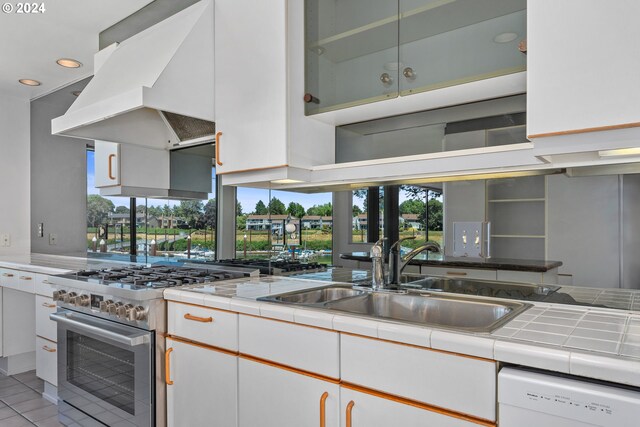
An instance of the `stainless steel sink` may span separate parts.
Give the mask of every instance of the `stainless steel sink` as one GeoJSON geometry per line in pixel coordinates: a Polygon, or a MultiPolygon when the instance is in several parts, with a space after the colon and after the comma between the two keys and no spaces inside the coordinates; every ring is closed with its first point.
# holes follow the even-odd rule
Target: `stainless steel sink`
{"type": "Polygon", "coordinates": [[[340,311],[366,316],[423,325],[429,325],[473,332],[491,332],[530,307],[527,303],[496,301],[486,299],[451,296],[441,296],[413,294],[398,294],[382,292],[370,292],[362,295],[326,303],[324,307],[328,309],[340,311]]]}
{"type": "Polygon", "coordinates": [[[345,298],[357,296],[365,293],[365,290],[359,290],[348,287],[332,286],[330,287],[310,289],[310,290],[297,291],[261,298],[259,300],[292,304],[313,305],[320,304],[345,298]]]}

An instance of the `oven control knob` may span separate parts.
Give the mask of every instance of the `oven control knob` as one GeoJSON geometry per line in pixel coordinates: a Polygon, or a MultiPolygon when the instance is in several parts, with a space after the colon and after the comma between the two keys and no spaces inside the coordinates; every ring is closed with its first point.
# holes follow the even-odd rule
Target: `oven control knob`
{"type": "Polygon", "coordinates": [[[116,302],[114,303],[113,303],[108,306],[109,314],[112,315],[117,315],[118,309],[119,307],[123,305],[123,303],[121,302],[116,302]]]}
{"type": "Polygon", "coordinates": [[[128,319],[129,314],[133,308],[134,308],[132,304],[126,304],[118,307],[117,312],[118,317],[122,318],[123,319],[128,319]]]}
{"type": "Polygon", "coordinates": [[[83,294],[84,295],[80,295],[75,298],[75,304],[76,306],[87,307],[90,305],[90,299],[89,295],[83,294]]]}
{"type": "Polygon", "coordinates": [[[75,303],[75,301],[77,294],[76,292],[70,292],[64,295],[63,296],[63,301],[64,303],[73,304],[75,303]]]}
{"type": "Polygon", "coordinates": [[[146,316],[145,310],[144,307],[140,306],[135,306],[129,311],[128,316],[128,320],[132,321],[141,320],[145,320],[146,316]]]}
{"type": "Polygon", "coordinates": [[[62,301],[64,300],[64,296],[67,292],[64,290],[57,290],[53,292],[53,300],[56,301],[62,301]]]}
{"type": "Polygon", "coordinates": [[[108,299],[100,302],[99,306],[100,310],[100,312],[107,313],[109,312],[109,307],[112,303],[113,305],[113,300],[108,299]]]}

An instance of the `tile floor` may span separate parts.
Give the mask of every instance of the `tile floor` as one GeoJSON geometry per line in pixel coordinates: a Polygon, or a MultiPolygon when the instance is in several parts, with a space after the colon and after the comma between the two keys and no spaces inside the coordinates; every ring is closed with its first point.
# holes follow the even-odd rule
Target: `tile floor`
{"type": "Polygon", "coordinates": [[[5,376],[0,373],[0,427],[18,427],[29,426],[52,427],[64,426],[58,422],[57,415],[57,407],[47,400],[42,398],[43,381],[36,377],[35,370],[11,376],[5,376]]]}

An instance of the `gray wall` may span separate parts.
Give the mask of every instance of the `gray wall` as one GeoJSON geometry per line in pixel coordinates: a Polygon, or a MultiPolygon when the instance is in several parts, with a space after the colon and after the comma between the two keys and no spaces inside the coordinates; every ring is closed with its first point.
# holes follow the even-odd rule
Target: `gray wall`
{"type": "Polygon", "coordinates": [[[79,139],[51,135],[51,119],[63,115],[76,98],[71,92],[78,90],[82,90],[90,79],[86,79],[31,102],[31,251],[36,253],[86,255],[86,207],[87,185],[86,154],[87,141],[79,139]],[[49,233],[58,234],[57,245],[49,245],[49,233]],[[38,237],[37,230],[37,223],[44,223],[44,237],[38,237]]]}
{"type": "Polygon", "coordinates": [[[622,277],[621,288],[640,289],[640,175],[622,175],[622,218],[623,222],[622,235],[622,249],[624,256],[622,260],[622,277]]]}
{"type": "Polygon", "coordinates": [[[485,180],[472,181],[448,182],[443,184],[444,216],[443,232],[444,238],[444,247],[445,255],[449,256],[453,255],[453,222],[463,222],[486,221],[485,207],[486,189],[485,180]]]}

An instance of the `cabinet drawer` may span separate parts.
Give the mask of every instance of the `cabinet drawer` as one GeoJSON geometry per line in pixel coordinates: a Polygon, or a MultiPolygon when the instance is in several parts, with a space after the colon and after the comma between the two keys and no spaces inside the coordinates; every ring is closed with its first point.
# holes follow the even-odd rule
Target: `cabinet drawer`
{"type": "Polygon", "coordinates": [[[57,386],[57,343],[49,341],[40,337],[36,337],[36,375],[40,378],[56,386],[57,386]]]}
{"type": "Polygon", "coordinates": [[[35,294],[51,297],[53,296],[53,288],[48,280],[49,276],[42,274],[35,274],[35,294]]]}
{"type": "Polygon", "coordinates": [[[460,278],[468,278],[492,280],[496,280],[497,276],[496,270],[490,269],[472,269],[453,267],[440,267],[424,266],[421,266],[421,274],[440,276],[460,278]]]}
{"type": "Polygon", "coordinates": [[[168,307],[168,333],[180,337],[190,340],[199,342],[213,346],[230,350],[237,351],[238,345],[238,314],[198,306],[169,302],[168,307]]]}
{"type": "Polygon", "coordinates": [[[19,285],[19,280],[20,272],[16,270],[6,269],[0,269],[0,284],[2,287],[17,288],[19,285]]]}
{"type": "Polygon", "coordinates": [[[51,341],[57,342],[57,323],[49,318],[49,314],[50,314],[56,311],[56,304],[54,303],[52,298],[38,295],[36,295],[35,298],[36,322],[36,335],[51,341]]]}
{"type": "Polygon", "coordinates": [[[0,278],[2,287],[8,288],[30,293],[35,293],[35,274],[28,272],[4,269],[0,271],[0,278]]]}
{"type": "Polygon", "coordinates": [[[239,321],[240,353],[253,356],[277,363],[336,379],[340,377],[339,362],[339,334],[336,332],[250,316],[240,315],[239,321]]]}
{"type": "Polygon", "coordinates": [[[341,334],[341,377],[343,381],[458,412],[474,416],[491,421],[495,421],[497,367],[495,362],[482,359],[459,356],[452,354],[382,341],[341,334]],[[382,370],[380,362],[386,361],[382,370]]]}

